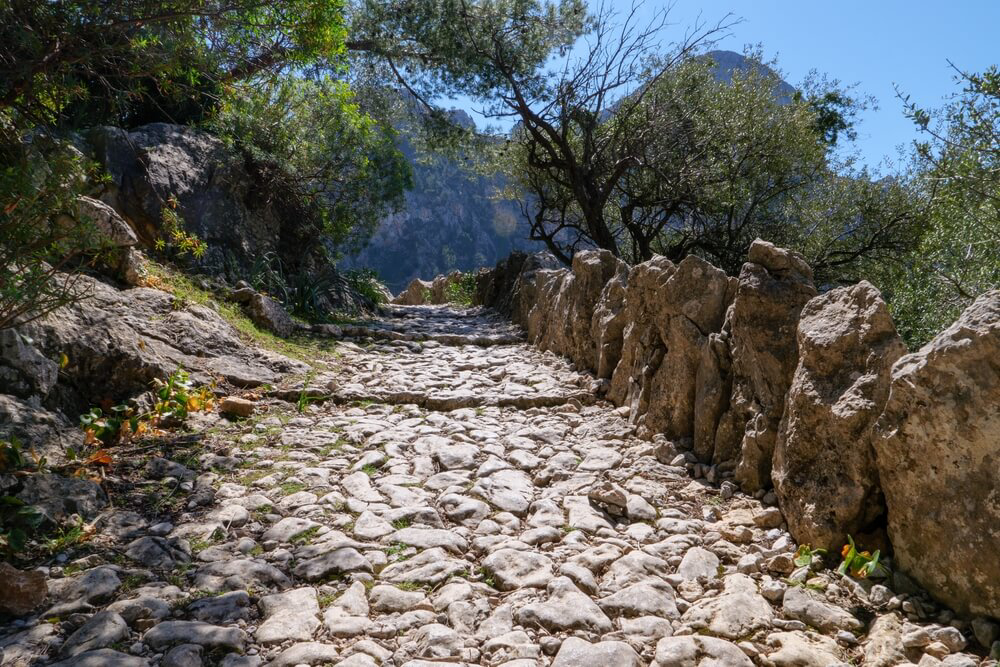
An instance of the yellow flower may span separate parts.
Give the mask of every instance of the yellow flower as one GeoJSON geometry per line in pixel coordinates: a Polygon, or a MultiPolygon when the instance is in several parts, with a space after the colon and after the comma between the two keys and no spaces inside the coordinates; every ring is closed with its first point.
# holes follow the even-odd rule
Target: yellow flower
{"type": "Polygon", "coordinates": [[[842,553],[841,551],[842,558],[846,558],[847,557],[849,553],[851,548],[850,544],[846,544],[843,546],[842,553]]]}

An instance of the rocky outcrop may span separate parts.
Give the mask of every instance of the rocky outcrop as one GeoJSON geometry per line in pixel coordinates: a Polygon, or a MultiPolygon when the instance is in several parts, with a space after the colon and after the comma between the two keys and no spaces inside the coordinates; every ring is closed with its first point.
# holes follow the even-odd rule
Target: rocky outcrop
{"type": "Polygon", "coordinates": [[[109,127],[94,128],[85,137],[88,151],[106,170],[111,178],[99,198],[121,214],[144,246],[151,247],[164,235],[162,211],[169,206],[183,219],[184,228],[206,243],[204,257],[193,261],[200,269],[222,274],[229,264],[248,268],[267,253],[275,253],[284,263],[286,269],[299,266],[304,258],[302,251],[309,239],[298,238],[294,224],[286,224],[280,211],[271,203],[257,183],[245,158],[208,133],[184,126],[154,123],[130,131],[109,127]]]}
{"type": "Polygon", "coordinates": [[[392,300],[392,304],[403,305],[435,305],[448,303],[451,298],[449,288],[463,279],[464,275],[458,271],[454,271],[446,275],[439,275],[432,281],[425,281],[417,278],[412,280],[405,290],[392,300]]]}
{"type": "Polygon", "coordinates": [[[698,374],[704,347],[709,343],[709,336],[721,328],[727,307],[733,296],[733,284],[723,271],[696,257],[687,257],[677,266],[661,256],[632,268],[625,294],[626,322],[621,361],[613,374],[609,396],[615,402],[629,406],[633,421],[641,420],[649,433],[665,433],[668,438],[690,444],[694,433],[698,374]]]}
{"type": "Polygon", "coordinates": [[[423,305],[430,302],[430,298],[432,283],[418,279],[414,279],[408,286],[393,299],[392,303],[400,305],[423,305]]]}
{"type": "MultiPolygon", "coordinates": [[[[18,368],[17,358],[47,359],[52,364],[63,358],[57,382],[33,383],[34,392],[46,407],[57,408],[75,416],[103,398],[117,402],[148,390],[153,379],[166,377],[179,368],[188,369],[196,381],[207,384],[217,377],[237,386],[246,387],[275,382],[281,373],[306,369],[302,363],[251,347],[241,340],[236,330],[211,308],[183,300],[165,291],[147,288],[121,290],[89,276],[77,276],[77,284],[88,297],[17,329],[20,345],[4,347],[0,367],[12,375],[18,368]],[[24,350],[28,339],[32,352],[24,350]],[[12,348],[17,355],[7,356],[12,348]]],[[[8,386],[31,386],[22,362],[18,378],[8,386]]]]}
{"type": "Polygon", "coordinates": [[[902,357],[893,368],[889,400],[878,422],[874,443],[881,484],[888,507],[888,529],[899,567],[916,578],[932,594],[960,611],[1000,616],[1000,560],[992,556],[1000,551],[1000,504],[997,471],[1000,467],[1000,290],[981,295],[956,322],[917,352],[902,357]]]}
{"type": "Polygon", "coordinates": [[[772,477],[781,508],[796,541],[833,551],[841,546],[847,534],[858,536],[884,512],[872,442],[872,428],[888,397],[891,366],[906,350],[878,290],[865,281],[856,285],[832,290],[808,302],[801,312],[797,337],[799,361],[786,400],[785,411],[774,455],[772,477]]]}
{"type": "Polygon", "coordinates": [[[732,367],[732,391],[728,411],[721,417],[716,436],[714,457],[716,461],[737,460],[735,479],[745,490],[753,492],[770,486],[771,464],[785,400],[797,362],[796,330],[801,309],[816,293],[812,280],[812,271],[801,256],[758,239],[750,246],[748,262],[742,267],[729,320],[732,367]]]}

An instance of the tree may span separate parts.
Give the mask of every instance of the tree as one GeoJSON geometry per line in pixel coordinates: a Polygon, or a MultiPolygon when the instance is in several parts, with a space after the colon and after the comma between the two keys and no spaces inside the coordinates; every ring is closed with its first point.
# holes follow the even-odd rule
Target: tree
{"type": "Polygon", "coordinates": [[[926,138],[914,145],[917,182],[928,202],[927,226],[915,250],[887,281],[892,307],[902,333],[913,346],[928,340],[950,322],[979,294],[1000,287],[1000,124],[1000,70],[994,66],[979,74],[957,71],[956,78],[963,88],[950,103],[937,112],[927,111],[903,95],[905,110],[926,138]]]}
{"type": "MultiPolygon", "coordinates": [[[[492,94],[497,101],[489,103],[488,113],[499,118],[516,118],[518,122],[510,152],[514,160],[507,164],[509,175],[534,197],[527,212],[533,239],[544,241],[556,256],[567,262],[580,244],[592,244],[622,256],[621,236],[629,227],[613,217],[619,183],[629,171],[639,167],[639,157],[631,149],[647,140],[650,127],[634,121],[645,112],[644,102],[659,80],[685,60],[696,48],[724,29],[724,23],[709,27],[698,25],[682,42],[666,55],[659,50],[660,34],[668,22],[665,10],[646,25],[638,25],[635,6],[620,25],[611,11],[604,9],[591,21],[586,52],[578,59],[568,60],[560,73],[548,74],[541,69],[523,73],[502,24],[483,35],[470,33],[467,37],[481,57],[488,58],[501,77],[492,94]]],[[[642,239],[632,239],[644,253],[642,239]]]]}
{"type": "Polygon", "coordinates": [[[227,84],[317,64],[333,66],[343,62],[345,30],[342,0],[289,0],[278,3],[249,0],[130,0],[124,2],[12,0],[0,8],[0,108],[37,125],[110,123],[127,126],[150,109],[159,109],[160,120],[171,120],[169,111],[194,106],[188,112],[200,116],[214,105],[222,88],[227,84]]]}
{"type": "Polygon", "coordinates": [[[226,96],[210,128],[250,157],[261,179],[268,184],[267,197],[286,211],[283,216],[297,220],[301,256],[308,254],[308,248],[327,242],[341,252],[357,251],[366,244],[382,217],[401,208],[404,190],[411,186],[410,168],[396,145],[396,136],[388,119],[376,119],[362,110],[348,84],[322,76],[317,78],[284,77],[266,85],[244,86],[226,96]]]}
{"type": "MultiPolygon", "coordinates": [[[[795,93],[757,53],[748,53],[741,66],[720,79],[713,57],[702,50],[728,23],[696,27],[665,53],[661,45],[665,14],[646,26],[636,26],[634,11],[618,24],[609,11],[595,18],[584,53],[556,74],[508,75],[493,114],[515,116],[519,123],[497,158],[512,183],[506,195],[526,194],[524,209],[533,238],[544,241],[553,253],[566,263],[579,248],[598,246],[632,263],[660,254],[677,261],[691,253],[703,256],[731,273],[738,273],[750,244],[757,236],[803,251],[816,267],[818,279],[835,283],[856,279],[867,258],[888,257],[912,245],[917,216],[902,186],[891,182],[874,183],[867,172],[852,173],[849,161],[840,161],[832,154],[839,138],[853,137],[853,117],[865,103],[835,82],[813,75],[801,91],[795,93]]],[[[502,34],[480,52],[493,54],[496,67],[504,71],[502,34]]]]}

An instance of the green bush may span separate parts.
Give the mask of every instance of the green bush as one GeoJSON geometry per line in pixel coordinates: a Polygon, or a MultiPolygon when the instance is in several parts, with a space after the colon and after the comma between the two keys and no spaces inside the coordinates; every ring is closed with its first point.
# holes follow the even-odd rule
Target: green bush
{"type": "Polygon", "coordinates": [[[448,284],[446,292],[448,302],[466,306],[471,306],[473,302],[476,290],[476,279],[475,274],[469,273],[463,273],[458,281],[448,284]]]}

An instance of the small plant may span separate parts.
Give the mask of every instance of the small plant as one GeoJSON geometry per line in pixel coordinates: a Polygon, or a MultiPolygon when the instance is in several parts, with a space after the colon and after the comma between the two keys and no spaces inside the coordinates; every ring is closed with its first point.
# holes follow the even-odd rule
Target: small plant
{"type": "Polygon", "coordinates": [[[313,526],[291,538],[292,543],[300,546],[310,544],[319,532],[319,526],[313,526]]]}
{"type": "MultiPolygon", "coordinates": [[[[167,420],[183,421],[192,412],[210,410],[215,403],[211,387],[196,388],[187,372],[179,368],[165,380],[154,379],[156,401],[151,411],[140,414],[131,405],[121,404],[110,407],[106,413],[99,407],[95,407],[80,417],[81,426],[85,432],[85,444],[111,446],[128,442],[137,437],[149,434],[157,434],[159,427],[167,420]]],[[[103,450],[99,450],[86,462],[106,465],[111,463],[111,457],[103,450]]],[[[76,452],[69,451],[70,460],[76,459],[76,452]]]]}
{"type": "Polygon", "coordinates": [[[44,517],[35,507],[27,505],[18,498],[11,496],[0,496],[0,552],[13,553],[20,552],[25,549],[30,535],[34,533],[43,522],[44,517]]]}
{"type": "Polygon", "coordinates": [[[307,485],[301,482],[292,481],[283,483],[279,487],[284,495],[289,495],[308,489],[307,485]]]}
{"type": "Polygon", "coordinates": [[[360,470],[370,477],[374,477],[377,471],[377,469],[374,465],[370,464],[365,464],[367,465],[362,466],[360,470]]]}
{"type": "Polygon", "coordinates": [[[841,553],[843,560],[838,568],[837,572],[842,575],[849,573],[853,576],[859,578],[865,578],[873,576],[883,577],[889,575],[886,567],[880,563],[880,551],[876,550],[873,555],[867,551],[858,550],[852,537],[848,534],[848,543],[844,545],[841,553]]]}
{"type": "Polygon", "coordinates": [[[798,549],[793,560],[794,564],[798,567],[806,567],[811,565],[815,557],[822,557],[826,555],[827,551],[824,549],[812,549],[809,545],[803,544],[798,549]]]}
{"type": "Polygon", "coordinates": [[[391,522],[392,527],[396,530],[401,530],[406,528],[411,525],[411,519],[403,517],[403,518],[397,519],[391,522]]]}
{"type": "Polygon", "coordinates": [[[202,258],[208,246],[196,236],[185,231],[183,227],[183,220],[176,210],[179,204],[175,196],[171,194],[161,212],[161,217],[164,233],[162,237],[156,240],[155,244],[157,251],[164,252],[169,248],[179,256],[190,254],[196,258],[202,258]]]}
{"type": "MultiPolygon", "coordinates": [[[[29,537],[37,530],[44,520],[44,516],[34,507],[11,495],[0,495],[0,552],[13,553],[22,551],[26,548],[29,537]]],[[[33,457],[34,462],[25,457],[19,441],[15,438],[0,442],[0,475],[8,475],[18,477],[43,469],[45,462],[44,458],[33,457]]]]}
{"type": "Polygon", "coordinates": [[[83,542],[90,538],[93,533],[93,529],[86,526],[81,519],[77,523],[66,526],[61,526],[56,529],[56,535],[45,542],[45,548],[48,552],[53,554],[58,553],[83,542]]]}

